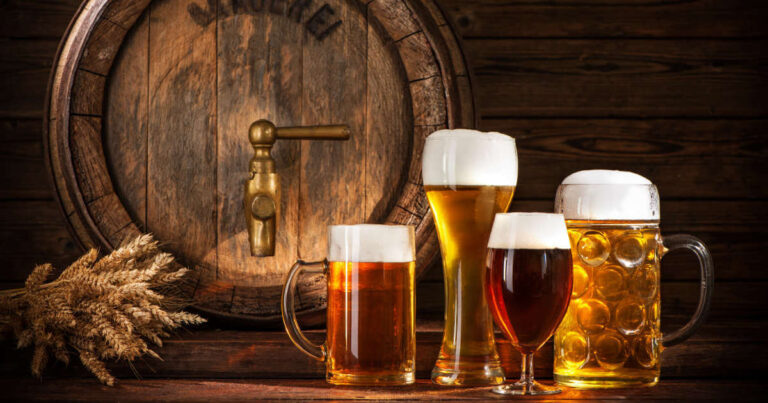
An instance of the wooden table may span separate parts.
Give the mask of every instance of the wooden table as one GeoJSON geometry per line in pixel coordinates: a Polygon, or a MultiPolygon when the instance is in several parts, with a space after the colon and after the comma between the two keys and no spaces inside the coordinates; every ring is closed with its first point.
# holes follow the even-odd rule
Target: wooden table
{"type": "MultiPolygon", "coordinates": [[[[260,399],[272,400],[387,400],[425,401],[444,400],[503,400],[508,398],[489,393],[489,387],[457,388],[445,388],[433,385],[430,381],[421,379],[414,385],[403,387],[334,387],[321,380],[260,380],[256,379],[240,380],[178,379],[127,380],[112,388],[98,385],[95,381],[59,379],[47,381],[43,384],[27,379],[9,379],[0,381],[0,387],[12,392],[5,397],[35,400],[61,400],[102,401],[106,400],[137,401],[236,401],[260,399]]],[[[740,401],[750,398],[757,400],[763,390],[761,381],[673,380],[663,382],[651,388],[596,390],[579,390],[566,388],[562,394],[543,397],[547,400],[722,400],[734,398],[740,401]]]]}
{"type": "MultiPolygon", "coordinates": [[[[483,400],[500,398],[488,392],[488,388],[444,388],[430,384],[428,377],[440,346],[441,332],[438,319],[420,321],[417,336],[417,385],[405,387],[335,387],[324,383],[324,366],[300,353],[282,331],[249,331],[202,329],[182,333],[166,342],[158,351],[165,361],[137,361],[134,366],[144,379],[138,381],[126,364],[112,364],[109,369],[121,379],[114,388],[102,386],[75,361],[68,368],[54,363],[46,372],[42,382],[27,376],[30,352],[14,350],[12,344],[7,342],[0,346],[5,358],[0,363],[0,387],[11,400],[110,400],[118,397],[122,400],[233,400],[256,399],[337,400],[355,399],[398,400],[483,400]]],[[[730,320],[710,320],[697,334],[683,344],[664,350],[662,364],[662,382],[651,388],[588,390],[566,389],[562,395],[546,397],[554,400],[633,399],[643,400],[724,399],[735,396],[740,400],[761,397],[760,384],[765,371],[766,353],[763,331],[768,323],[761,320],[730,320]]],[[[552,376],[552,345],[550,341],[537,355],[535,374],[549,384],[552,376]]],[[[506,341],[498,344],[505,371],[513,377],[518,376],[520,357],[506,341]]],[[[318,344],[324,338],[323,331],[309,331],[309,337],[318,344]]]]}

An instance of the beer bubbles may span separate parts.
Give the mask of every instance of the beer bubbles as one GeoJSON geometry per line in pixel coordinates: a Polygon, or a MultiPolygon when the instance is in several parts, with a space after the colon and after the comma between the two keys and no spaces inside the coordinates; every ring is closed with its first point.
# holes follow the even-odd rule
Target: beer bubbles
{"type": "Polygon", "coordinates": [[[566,383],[572,379],[578,385],[604,375],[603,370],[617,377],[654,379],[658,369],[658,347],[659,343],[658,320],[659,305],[658,286],[659,237],[658,232],[659,206],[657,190],[648,179],[630,172],[599,170],[577,172],[567,177],[558,189],[556,200],[556,211],[565,215],[573,251],[573,264],[574,284],[569,311],[555,338],[555,377],[566,383]]]}

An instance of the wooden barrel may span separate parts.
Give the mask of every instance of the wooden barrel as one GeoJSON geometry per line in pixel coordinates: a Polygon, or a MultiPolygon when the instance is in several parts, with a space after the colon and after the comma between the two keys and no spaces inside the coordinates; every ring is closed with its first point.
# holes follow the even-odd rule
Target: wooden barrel
{"type": "MultiPolygon", "coordinates": [[[[47,157],[60,204],[75,237],[85,247],[115,248],[123,239],[145,232],[153,232],[165,248],[198,274],[187,293],[194,298],[197,308],[211,315],[263,326],[279,323],[279,293],[286,271],[296,259],[323,259],[326,248],[326,225],[336,223],[393,223],[415,225],[417,236],[417,273],[422,273],[439,254],[432,219],[421,185],[420,158],[425,136],[438,128],[474,126],[474,113],[471,88],[464,59],[445,17],[432,1],[396,0],[155,0],[88,0],[82,4],[61,44],[50,83],[45,130],[47,157]],[[349,124],[353,136],[347,142],[278,140],[273,150],[281,186],[275,257],[251,257],[242,203],[244,182],[252,154],[247,135],[250,123],[258,119],[269,119],[279,126],[331,124],[349,124]]],[[[300,281],[298,310],[305,323],[320,323],[325,303],[325,284],[321,276],[307,276],[300,281]]]]}

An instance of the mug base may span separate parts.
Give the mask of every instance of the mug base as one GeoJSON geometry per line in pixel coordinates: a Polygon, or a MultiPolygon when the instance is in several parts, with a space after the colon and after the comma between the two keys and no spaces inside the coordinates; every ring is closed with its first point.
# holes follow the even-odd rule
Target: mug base
{"type": "Polygon", "coordinates": [[[598,389],[617,388],[640,387],[648,387],[656,385],[659,380],[659,375],[649,376],[625,377],[619,378],[615,376],[586,376],[562,375],[554,374],[554,380],[557,384],[580,389],[598,389]]]}
{"type": "Polygon", "coordinates": [[[326,377],[327,382],[334,385],[378,386],[386,386],[409,385],[415,383],[415,376],[414,372],[408,372],[393,374],[371,374],[349,373],[329,372],[326,377]]]}

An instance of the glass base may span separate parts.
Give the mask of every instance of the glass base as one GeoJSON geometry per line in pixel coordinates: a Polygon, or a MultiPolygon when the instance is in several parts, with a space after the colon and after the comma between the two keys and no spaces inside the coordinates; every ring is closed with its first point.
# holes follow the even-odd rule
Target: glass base
{"type": "Polygon", "coordinates": [[[655,386],[659,380],[658,375],[650,376],[625,377],[607,376],[572,376],[554,374],[554,379],[556,383],[574,388],[589,389],[616,388],[655,386]]]}
{"type": "Polygon", "coordinates": [[[495,387],[491,390],[494,393],[504,395],[549,395],[561,393],[560,389],[556,387],[542,384],[535,381],[530,384],[519,382],[512,384],[502,385],[495,387]]]}
{"type": "Polygon", "coordinates": [[[370,374],[348,373],[333,373],[329,372],[326,376],[327,382],[334,385],[382,386],[403,385],[409,385],[415,383],[415,376],[414,372],[408,372],[393,374],[370,374]]]}
{"type": "Polygon", "coordinates": [[[432,381],[437,384],[447,386],[474,386],[499,385],[504,382],[504,374],[500,365],[495,366],[487,365],[481,368],[473,369],[456,369],[440,368],[439,364],[432,370],[431,377],[432,381]]]}

